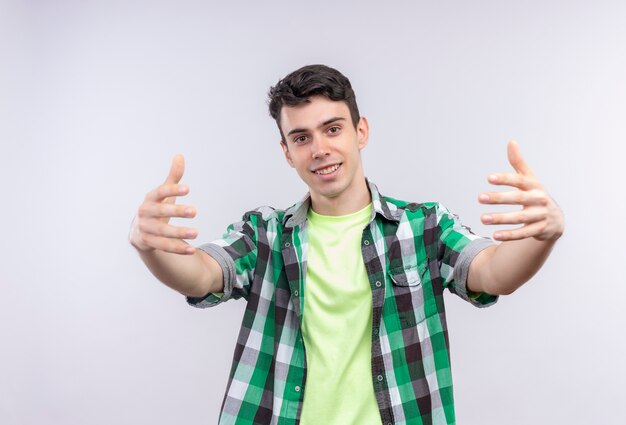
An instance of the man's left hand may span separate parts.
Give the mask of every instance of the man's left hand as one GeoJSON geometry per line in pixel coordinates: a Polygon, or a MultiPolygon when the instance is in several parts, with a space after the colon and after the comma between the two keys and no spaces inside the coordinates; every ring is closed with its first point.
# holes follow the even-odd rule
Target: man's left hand
{"type": "Polygon", "coordinates": [[[517,240],[531,238],[542,241],[556,240],[561,236],[564,230],[564,220],[562,210],[546,192],[541,184],[522,157],[518,144],[514,141],[509,141],[507,148],[508,159],[516,173],[505,173],[491,174],[488,178],[489,183],[498,186],[512,186],[514,190],[502,192],[484,192],[479,197],[479,202],[483,204],[500,205],[519,205],[523,208],[518,211],[482,214],[481,221],[485,224],[494,224],[498,225],[507,224],[521,224],[519,228],[496,231],[493,235],[494,239],[501,241],[517,240]]]}

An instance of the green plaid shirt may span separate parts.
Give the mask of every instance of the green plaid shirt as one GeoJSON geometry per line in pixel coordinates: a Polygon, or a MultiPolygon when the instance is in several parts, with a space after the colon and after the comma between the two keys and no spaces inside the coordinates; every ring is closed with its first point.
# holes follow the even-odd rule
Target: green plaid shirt
{"type": "MultiPolygon", "coordinates": [[[[361,249],[372,292],[373,312],[371,364],[373,385],[383,424],[455,424],[449,349],[443,294],[445,288],[476,306],[486,306],[495,303],[498,298],[487,294],[468,294],[466,283],[469,265],[476,254],[493,243],[477,236],[439,203],[409,203],[380,195],[375,185],[368,181],[373,206],[371,221],[363,231],[361,249]]],[[[307,197],[285,211],[264,206],[245,214],[241,222],[231,225],[223,238],[200,247],[219,262],[224,272],[224,294],[210,294],[203,298],[187,298],[190,304],[197,307],[211,307],[231,299],[244,298],[247,302],[220,417],[220,424],[298,424],[306,385],[306,358],[301,329],[307,259],[307,214],[311,199],[307,197]]]]}

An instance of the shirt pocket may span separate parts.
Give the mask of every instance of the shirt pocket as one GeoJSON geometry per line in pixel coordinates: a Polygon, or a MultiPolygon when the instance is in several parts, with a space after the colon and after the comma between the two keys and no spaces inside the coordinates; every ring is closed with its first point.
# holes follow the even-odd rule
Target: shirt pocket
{"type": "Polygon", "coordinates": [[[392,281],[395,285],[404,287],[411,286],[417,286],[421,284],[421,279],[420,272],[417,266],[412,266],[407,268],[403,268],[403,267],[391,270],[390,269],[388,273],[392,281]]]}
{"type": "Polygon", "coordinates": [[[433,292],[425,288],[430,282],[427,278],[427,269],[425,265],[422,267],[416,266],[402,267],[389,270],[388,275],[392,283],[394,298],[400,324],[402,329],[410,328],[415,326],[431,315],[436,313],[436,306],[433,310],[434,303],[430,294],[433,292]]]}

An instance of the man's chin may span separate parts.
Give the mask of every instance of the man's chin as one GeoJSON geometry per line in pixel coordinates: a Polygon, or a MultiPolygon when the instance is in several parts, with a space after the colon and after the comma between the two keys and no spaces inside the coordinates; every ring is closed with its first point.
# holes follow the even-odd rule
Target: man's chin
{"type": "Polygon", "coordinates": [[[309,187],[310,191],[315,193],[319,196],[329,199],[335,198],[341,195],[344,190],[340,187],[339,182],[328,182],[320,188],[318,184],[316,187],[309,187]]]}

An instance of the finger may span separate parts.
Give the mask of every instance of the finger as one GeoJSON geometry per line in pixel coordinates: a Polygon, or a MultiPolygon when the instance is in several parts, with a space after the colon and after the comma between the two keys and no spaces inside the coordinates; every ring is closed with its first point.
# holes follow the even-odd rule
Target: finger
{"type": "Polygon", "coordinates": [[[501,185],[510,186],[518,188],[522,190],[527,190],[540,187],[540,186],[536,179],[522,174],[514,173],[495,173],[488,176],[488,180],[490,184],[497,185],[501,185]]]}
{"type": "Polygon", "coordinates": [[[162,251],[184,255],[189,255],[195,253],[195,248],[192,246],[178,239],[161,237],[143,233],[142,236],[141,241],[145,244],[151,247],[162,251]]]}
{"type": "Polygon", "coordinates": [[[537,236],[540,236],[545,228],[545,223],[542,219],[542,221],[535,222],[521,227],[517,229],[503,230],[498,231],[493,234],[493,238],[496,240],[502,241],[519,240],[537,236]]]}
{"type": "Polygon", "coordinates": [[[185,165],[184,156],[179,154],[173,158],[169,173],[164,183],[165,184],[175,184],[179,183],[184,173],[184,169],[185,165]]]}
{"type": "Polygon", "coordinates": [[[197,237],[198,233],[197,229],[189,227],[176,226],[170,225],[158,220],[145,220],[140,222],[139,227],[142,232],[155,236],[158,236],[167,238],[190,239],[194,239],[197,237]]]}
{"type": "Polygon", "coordinates": [[[507,153],[508,159],[510,163],[517,172],[521,174],[530,176],[534,176],[533,172],[524,160],[521,153],[518,143],[516,141],[510,140],[507,146],[507,153]]]}
{"type": "Polygon", "coordinates": [[[541,207],[529,207],[522,210],[502,213],[494,213],[482,214],[481,219],[482,223],[487,224],[529,224],[546,218],[547,212],[545,208],[541,207]]]}
{"type": "Polygon", "coordinates": [[[177,196],[183,196],[189,194],[189,187],[185,185],[173,184],[164,184],[159,186],[147,194],[145,200],[150,201],[157,202],[161,202],[166,201],[169,203],[174,203],[177,196]]]}
{"type": "Polygon", "coordinates": [[[190,206],[178,205],[156,202],[145,202],[140,207],[138,211],[139,218],[170,218],[174,217],[189,218],[195,217],[196,213],[195,208],[190,206]]]}
{"type": "Polygon", "coordinates": [[[549,198],[544,191],[535,189],[535,190],[524,191],[518,190],[502,192],[487,192],[479,195],[479,202],[483,204],[489,204],[493,205],[497,204],[512,205],[535,206],[544,206],[548,204],[549,198]]]}

